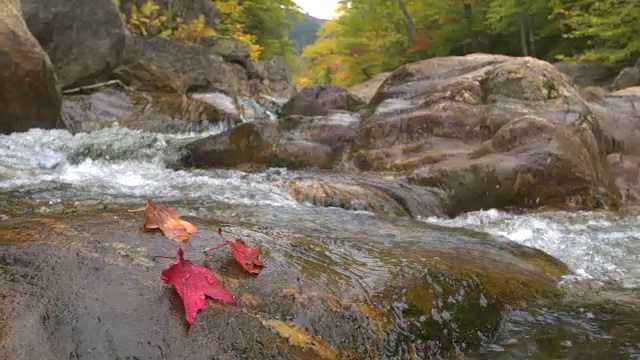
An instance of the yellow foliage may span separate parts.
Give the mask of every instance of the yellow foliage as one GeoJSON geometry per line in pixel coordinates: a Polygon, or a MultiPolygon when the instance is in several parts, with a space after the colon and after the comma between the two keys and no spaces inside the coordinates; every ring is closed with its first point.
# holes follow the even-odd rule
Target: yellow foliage
{"type": "Polygon", "coordinates": [[[214,30],[206,25],[204,16],[200,15],[198,18],[186,23],[180,18],[177,19],[178,26],[171,36],[173,39],[188,43],[196,43],[204,38],[215,37],[219,34],[214,30]]]}
{"type": "Polygon", "coordinates": [[[257,60],[264,49],[259,45],[257,43],[257,36],[245,33],[245,27],[244,8],[238,0],[212,0],[212,3],[219,9],[222,14],[222,18],[219,27],[220,32],[244,44],[248,47],[251,60],[257,60]]]}
{"type": "Polygon", "coordinates": [[[166,16],[159,14],[160,6],[156,4],[151,0],[147,0],[147,2],[142,5],[140,9],[134,5],[132,6],[130,19],[127,24],[128,29],[133,32],[146,36],[150,35],[156,29],[162,33],[163,26],[168,20],[166,16]]]}

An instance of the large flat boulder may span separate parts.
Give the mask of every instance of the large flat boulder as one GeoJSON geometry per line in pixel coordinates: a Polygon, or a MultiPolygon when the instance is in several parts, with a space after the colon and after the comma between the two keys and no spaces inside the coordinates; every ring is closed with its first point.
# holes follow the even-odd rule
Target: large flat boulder
{"type": "Polygon", "coordinates": [[[25,18],[30,30],[50,57],[62,87],[66,88],[95,82],[104,77],[108,77],[110,71],[118,64],[124,48],[126,31],[118,9],[112,0],[97,0],[93,1],[77,0],[22,0],[22,8],[25,18]]]}
{"type": "Polygon", "coordinates": [[[409,183],[443,190],[448,194],[444,202],[446,211],[451,215],[483,208],[495,208],[553,206],[576,206],[580,207],[617,206],[619,195],[610,173],[606,156],[606,137],[601,129],[602,119],[592,111],[569,79],[560,73],[549,63],[532,58],[516,58],[494,55],[475,54],[462,57],[435,58],[406,65],[393,72],[381,86],[369,105],[371,113],[362,119],[360,143],[362,147],[353,159],[361,169],[407,171],[409,183]]]}
{"type": "MultiPolygon", "coordinates": [[[[557,301],[564,294],[555,284],[568,271],[562,263],[538,250],[469,230],[443,228],[405,219],[363,217],[357,230],[340,222],[319,231],[317,215],[299,214],[296,221],[283,221],[279,216],[243,217],[241,226],[224,226],[230,236],[241,237],[251,246],[261,246],[266,266],[259,276],[248,275],[236,264],[227,249],[206,253],[201,248],[215,245],[217,222],[184,216],[199,227],[199,235],[191,240],[193,247],[184,248],[186,258],[217,273],[236,300],[236,307],[209,300],[209,308],[200,312],[190,328],[185,321],[184,307],[174,289],[161,280],[160,272],[175,261],[168,259],[151,260],[153,255],[175,255],[177,244],[157,233],[140,231],[145,215],[121,212],[13,219],[0,223],[0,357],[18,360],[72,358],[307,359],[370,358],[445,358],[474,349],[495,334],[508,307],[520,309],[547,300],[557,301]]],[[[220,212],[221,221],[229,225],[237,221],[237,213],[220,212]]]]}
{"type": "Polygon", "coordinates": [[[10,133],[16,131],[25,131],[31,128],[54,128],[62,125],[60,118],[61,96],[55,72],[49,57],[30,32],[21,14],[20,1],[14,0],[0,0],[0,133],[10,133]]]}

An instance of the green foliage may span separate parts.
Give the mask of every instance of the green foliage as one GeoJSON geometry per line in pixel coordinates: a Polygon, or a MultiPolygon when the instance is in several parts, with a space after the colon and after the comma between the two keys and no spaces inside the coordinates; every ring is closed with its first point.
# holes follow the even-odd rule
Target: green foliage
{"type": "Polygon", "coordinates": [[[562,35],[567,39],[586,40],[588,46],[577,53],[572,54],[571,59],[584,60],[603,60],[607,62],[614,62],[627,60],[640,55],[640,7],[636,1],[603,0],[595,1],[581,0],[552,0],[553,13],[568,30],[562,35]]]}
{"type": "Polygon", "coordinates": [[[296,78],[299,84],[326,83],[347,86],[363,81],[380,72],[389,71],[405,63],[435,56],[462,55],[476,52],[493,53],[515,56],[532,56],[551,61],[559,59],[625,61],[640,55],[640,8],[635,1],[611,0],[420,0],[342,0],[338,18],[323,24],[314,43],[304,49],[302,54],[305,67],[296,78]]]}

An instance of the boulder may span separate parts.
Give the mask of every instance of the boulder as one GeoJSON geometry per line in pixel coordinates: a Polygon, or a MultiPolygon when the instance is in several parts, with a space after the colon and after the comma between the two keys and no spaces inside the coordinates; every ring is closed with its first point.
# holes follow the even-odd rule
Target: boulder
{"type": "Polygon", "coordinates": [[[351,111],[357,111],[365,105],[362,99],[350,93],[346,89],[331,85],[311,85],[302,89],[287,103],[283,106],[282,113],[286,115],[322,116],[338,110],[351,111]]]}
{"type": "Polygon", "coordinates": [[[31,128],[53,128],[62,126],[60,119],[61,95],[55,72],[49,57],[29,31],[20,11],[20,0],[0,0],[1,11],[0,22],[0,133],[10,133],[16,131],[25,131],[31,128]]]}
{"type": "Polygon", "coordinates": [[[354,157],[355,165],[364,170],[381,170],[410,171],[408,181],[413,184],[444,190],[447,194],[444,204],[445,211],[449,216],[476,209],[544,206],[617,207],[619,195],[609,171],[606,154],[606,137],[600,128],[601,120],[584,101],[571,81],[546,62],[532,58],[513,58],[495,55],[474,54],[462,57],[435,58],[406,65],[394,71],[381,86],[369,105],[369,114],[362,120],[360,142],[361,147],[354,157]]]}
{"type": "Polygon", "coordinates": [[[611,90],[615,91],[631,87],[635,87],[640,85],[640,68],[634,67],[627,67],[622,70],[614,80],[611,86],[611,90]]]}
{"type": "Polygon", "coordinates": [[[206,131],[221,132],[241,123],[243,120],[232,102],[213,101],[213,98],[227,100],[227,95],[215,93],[193,95],[169,93],[147,93],[106,88],[89,94],[67,95],[63,97],[62,115],[67,128],[73,132],[89,132],[114,125],[153,132],[172,133],[197,132],[206,131]]]}
{"type": "Polygon", "coordinates": [[[126,31],[119,12],[112,0],[97,0],[93,1],[75,0],[22,0],[23,13],[30,30],[50,57],[62,87],[66,88],[95,82],[109,75],[110,71],[118,64],[124,48],[126,31]]]}
{"type": "Polygon", "coordinates": [[[198,227],[200,236],[192,238],[193,247],[184,247],[185,258],[216,272],[236,299],[236,307],[208,299],[208,309],[199,312],[192,327],[186,324],[183,304],[174,289],[162,281],[160,273],[175,261],[168,259],[151,260],[153,255],[175,255],[177,244],[157,233],[139,231],[145,215],[95,211],[63,216],[16,218],[0,223],[3,242],[0,257],[0,350],[16,360],[78,358],[296,359],[381,358],[449,358],[476,348],[496,333],[507,310],[534,306],[540,301],[558,301],[565,293],[555,283],[569,271],[561,262],[538,250],[474,231],[441,227],[408,220],[363,216],[356,230],[347,222],[319,229],[316,216],[300,212],[295,221],[284,221],[279,216],[243,216],[239,223],[236,212],[219,212],[221,223],[243,225],[228,226],[229,236],[242,237],[250,246],[260,246],[266,266],[259,276],[248,276],[237,264],[227,249],[204,253],[202,248],[213,244],[217,222],[184,216],[198,227]]]}
{"type": "Polygon", "coordinates": [[[254,81],[258,81],[257,87],[264,90],[261,92],[280,98],[284,98],[288,100],[294,94],[296,89],[291,77],[290,72],[283,58],[272,58],[267,60],[253,62],[254,69],[259,76],[254,81]]]}
{"type": "Polygon", "coordinates": [[[589,104],[593,112],[598,114],[601,120],[601,126],[606,138],[606,149],[611,167],[611,172],[622,195],[622,200],[626,203],[637,203],[640,199],[640,111],[640,93],[637,88],[627,88],[606,96],[597,104],[589,104]]]}
{"type": "Polygon", "coordinates": [[[162,36],[146,38],[132,33],[127,39],[125,50],[120,64],[113,72],[116,78],[140,91],[171,92],[185,93],[190,92],[218,91],[233,95],[246,96],[257,96],[261,94],[281,97],[291,86],[291,79],[281,71],[274,71],[272,75],[265,75],[263,68],[248,59],[248,54],[234,42],[224,42],[221,46],[217,41],[211,47],[194,44],[181,43],[162,36]]]}
{"type": "Polygon", "coordinates": [[[332,115],[315,117],[293,116],[285,118],[279,122],[265,121],[246,123],[228,131],[192,142],[185,148],[184,165],[208,168],[246,168],[246,166],[269,166],[286,167],[292,169],[305,169],[314,168],[329,169],[341,160],[341,156],[351,145],[358,135],[357,128],[360,119],[356,114],[338,113],[332,115]]]}
{"type": "Polygon", "coordinates": [[[287,181],[286,186],[290,189],[293,196],[300,203],[323,207],[331,207],[359,211],[368,211],[378,215],[399,216],[409,216],[415,218],[425,218],[435,216],[444,216],[440,202],[444,194],[439,194],[427,188],[411,184],[399,177],[382,179],[375,173],[361,174],[357,177],[351,178],[334,174],[323,173],[315,176],[306,172],[304,177],[287,181]]]}
{"type": "Polygon", "coordinates": [[[227,63],[218,55],[211,53],[205,48],[198,45],[182,43],[160,36],[146,38],[132,33],[127,39],[127,43],[121,63],[114,71],[114,75],[124,83],[142,91],[158,91],[183,93],[197,91],[221,91],[231,93],[246,93],[248,89],[248,77],[243,67],[238,64],[227,63]]]}
{"type": "Polygon", "coordinates": [[[371,100],[377,91],[379,87],[386,79],[392,72],[384,72],[378,74],[374,76],[370,79],[362,83],[354,85],[348,88],[348,91],[354,94],[365,101],[367,103],[371,100]]]}
{"type": "Polygon", "coordinates": [[[577,86],[582,87],[596,86],[606,88],[610,86],[620,70],[619,66],[607,64],[600,61],[587,61],[581,62],[565,61],[555,62],[554,66],[557,70],[568,76],[577,86]]]}

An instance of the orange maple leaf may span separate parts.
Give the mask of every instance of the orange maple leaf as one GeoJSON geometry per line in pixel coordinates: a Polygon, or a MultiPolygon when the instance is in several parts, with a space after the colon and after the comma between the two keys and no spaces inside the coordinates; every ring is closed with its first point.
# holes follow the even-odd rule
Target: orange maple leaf
{"type": "MultiPolygon", "coordinates": [[[[197,232],[197,229],[193,224],[181,219],[181,215],[178,211],[163,204],[156,205],[148,198],[145,212],[146,210],[146,219],[144,225],[144,229],[160,229],[163,235],[168,238],[181,243],[190,244],[189,241],[191,234],[197,232]]],[[[134,210],[129,212],[136,212],[134,210]]]]}

